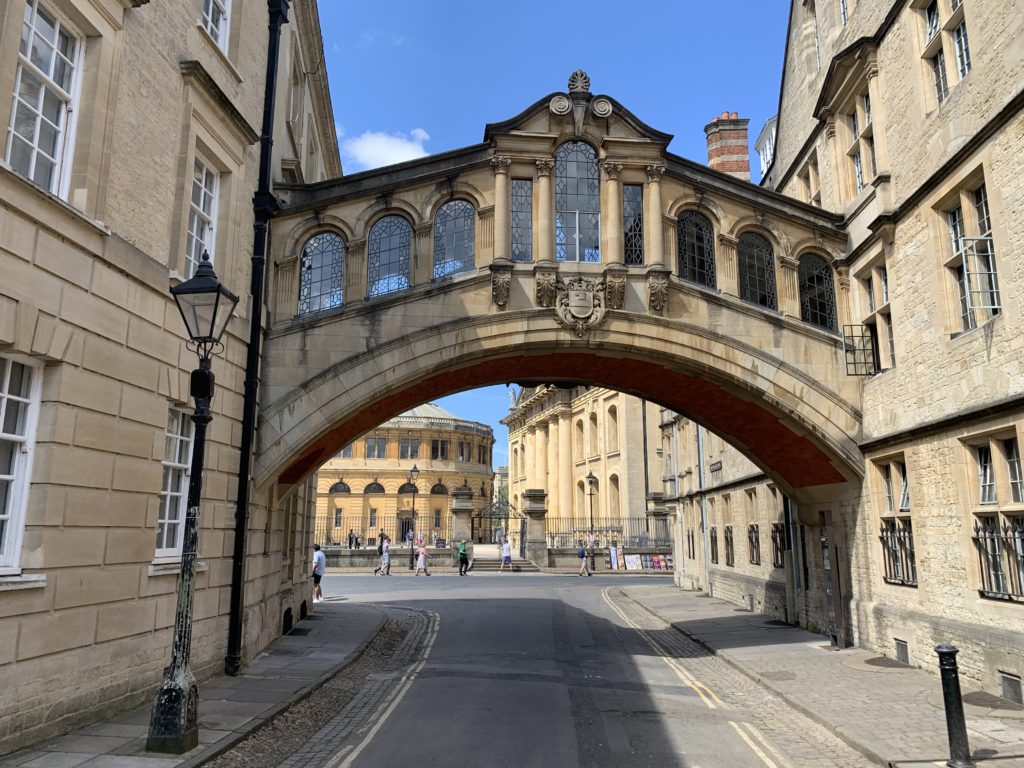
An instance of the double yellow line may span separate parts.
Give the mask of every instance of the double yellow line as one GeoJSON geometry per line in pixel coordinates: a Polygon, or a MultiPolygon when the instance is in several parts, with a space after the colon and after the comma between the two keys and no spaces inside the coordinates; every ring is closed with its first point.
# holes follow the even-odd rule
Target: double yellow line
{"type": "MultiPolygon", "coordinates": [[[[638,625],[613,602],[609,594],[612,588],[608,587],[601,594],[609,607],[622,619],[625,624],[639,633],[662,660],[672,669],[682,682],[692,689],[709,709],[716,709],[720,706],[725,706],[723,701],[708,687],[702,683],[687,670],[682,665],[660,641],[638,625]]],[[[768,768],[788,768],[788,764],[757,728],[748,723],[739,723],[729,720],[728,723],[764,764],[768,768]]]]}

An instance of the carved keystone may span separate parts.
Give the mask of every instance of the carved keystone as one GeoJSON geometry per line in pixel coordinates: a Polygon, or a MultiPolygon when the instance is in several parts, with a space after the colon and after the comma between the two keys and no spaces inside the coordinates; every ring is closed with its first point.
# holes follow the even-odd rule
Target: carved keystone
{"type": "Polygon", "coordinates": [[[612,264],[606,267],[604,273],[606,308],[618,310],[623,308],[624,304],[628,270],[624,265],[612,264]]]}
{"type": "Polygon", "coordinates": [[[649,300],[649,309],[653,312],[663,312],[667,306],[668,300],[669,269],[666,267],[653,266],[648,271],[647,276],[649,300]]]}

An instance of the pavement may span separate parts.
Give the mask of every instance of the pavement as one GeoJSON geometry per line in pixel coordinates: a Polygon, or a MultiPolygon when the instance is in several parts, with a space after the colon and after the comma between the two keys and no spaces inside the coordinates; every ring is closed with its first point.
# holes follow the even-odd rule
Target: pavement
{"type": "MultiPolygon", "coordinates": [[[[862,648],[833,650],[825,638],[697,592],[688,592],[669,585],[638,584],[622,587],[623,593],[797,709],[830,730],[878,765],[905,768],[944,765],[949,753],[940,679],[936,673],[903,665],[862,648]]],[[[963,685],[964,706],[970,746],[978,766],[1024,768],[1024,707],[963,685]]]]}
{"type": "Polygon", "coordinates": [[[384,611],[370,606],[343,606],[328,601],[331,609],[310,614],[248,664],[239,676],[217,675],[199,682],[199,746],[180,756],[145,752],[151,703],[32,747],[0,758],[0,768],[76,768],[193,768],[223,752],[267,721],[310,693],[356,658],[377,634],[385,622],[384,611]]]}
{"type": "MultiPolygon", "coordinates": [[[[833,650],[822,636],[798,629],[729,603],[642,577],[612,587],[690,639],[831,732],[877,765],[910,768],[944,765],[949,755],[939,678],[935,673],[901,665],[860,648],[833,650]]],[[[144,752],[151,703],[16,753],[0,757],[0,768],[11,766],[38,768],[192,768],[219,754],[304,697],[356,658],[383,626],[386,617],[381,608],[328,599],[326,610],[315,611],[248,665],[238,677],[217,675],[200,683],[200,745],[181,757],[144,752]]],[[[1024,768],[1024,708],[965,687],[965,710],[970,744],[979,767],[1024,768]]],[[[510,579],[514,577],[482,575],[475,579],[510,579]]],[[[547,580],[553,577],[537,575],[531,579],[547,580]]]]}

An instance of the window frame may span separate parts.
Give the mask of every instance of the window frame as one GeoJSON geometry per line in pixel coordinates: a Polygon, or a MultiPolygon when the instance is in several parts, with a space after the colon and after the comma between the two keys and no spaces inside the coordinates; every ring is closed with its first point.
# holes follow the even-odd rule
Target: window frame
{"type": "Polygon", "coordinates": [[[178,420],[176,426],[186,428],[182,431],[172,433],[165,427],[164,438],[165,450],[161,465],[163,471],[159,499],[157,522],[157,539],[155,549],[155,559],[174,559],[181,560],[185,522],[188,509],[188,494],[191,470],[191,461],[194,448],[194,425],[188,412],[180,408],[171,407],[168,412],[169,420],[173,416],[178,420]],[[185,443],[187,455],[183,461],[170,461],[167,455],[172,440],[178,446],[185,443]],[[177,495],[177,516],[173,518],[166,514],[170,506],[170,501],[163,501],[177,495]],[[166,526],[172,523],[176,526],[173,546],[167,546],[166,526]],[[178,490],[168,487],[173,478],[178,478],[178,490]],[[162,538],[164,546],[159,546],[162,538]]]}
{"type": "MultiPolygon", "coordinates": [[[[15,22],[21,31],[18,49],[14,56],[16,67],[12,78],[11,103],[4,141],[4,161],[7,166],[36,186],[64,200],[68,200],[73,161],[78,115],[82,110],[81,97],[87,35],[49,4],[40,0],[31,0],[33,20],[37,18],[40,6],[55,19],[54,40],[58,40],[60,31],[66,31],[75,44],[73,60],[63,56],[56,45],[49,46],[48,41],[44,41],[54,55],[47,69],[52,71],[60,56],[72,66],[71,79],[67,89],[58,84],[49,71],[45,73],[31,58],[31,49],[28,55],[22,52],[20,42],[25,26],[24,12],[15,22]],[[29,173],[23,174],[12,161],[11,155],[15,140],[15,120],[20,99],[18,94],[25,70],[40,82],[39,105],[29,107],[35,115],[32,143],[24,142],[31,150],[29,173]],[[62,104],[52,160],[55,166],[48,186],[44,187],[35,180],[33,171],[37,153],[46,151],[40,150],[40,140],[37,135],[43,115],[43,101],[48,88],[62,104]]],[[[11,13],[12,22],[17,14],[11,13]]],[[[30,32],[36,32],[34,25],[30,32]]]]}
{"type": "Polygon", "coordinates": [[[224,54],[228,54],[231,26],[232,0],[203,0],[199,25],[224,54]],[[223,30],[218,25],[215,29],[211,28],[214,22],[212,12],[215,8],[220,12],[223,30]]]}
{"type": "Polygon", "coordinates": [[[306,239],[299,253],[299,288],[297,308],[298,316],[344,307],[345,264],[347,255],[347,246],[343,237],[338,233],[331,230],[326,230],[312,234],[306,239]],[[315,240],[318,247],[330,238],[337,243],[330,249],[325,245],[321,246],[318,254],[307,254],[307,250],[315,240]],[[313,265],[316,256],[320,256],[321,261],[318,267],[313,265]],[[313,293],[314,286],[321,286],[319,292],[313,293]],[[314,274],[318,274],[319,278],[314,281],[314,274]],[[329,257],[330,263],[323,262],[329,257]],[[321,290],[326,285],[328,290],[321,290]],[[322,277],[326,272],[327,278],[322,277]]]}
{"type": "Polygon", "coordinates": [[[982,327],[1003,314],[999,284],[998,256],[984,175],[978,173],[976,177],[961,185],[936,208],[942,219],[943,241],[946,252],[944,267],[952,287],[951,294],[956,296],[956,303],[950,307],[951,315],[959,320],[951,336],[956,337],[982,327]],[[971,301],[974,296],[979,297],[979,301],[971,301]]]}
{"type": "Polygon", "coordinates": [[[433,224],[433,251],[432,272],[434,280],[441,280],[458,274],[473,271],[476,266],[476,208],[470,201],[457,197],[442,204],[435,214],[433,224]]]}
{"type": "Polygon", "coordinates": [[[404,216],[392,213],[381,217],[371,226],[367,238],[367,271],[366,294],[368,299],[380,298],[409,289],[412,284],[411,272],[413,239],[414,228],[404,216]],[[386,238],[388,246],[385,250],[381,244],[386,238]],[[383,255],[387,257],[386,262],[381,260],[383,255]],[[397,237],[397,244],[392,242],[397,237]],[[385,231],[389,227],[392,231],[385,231]]]}
{"type": "Polygon", "coordinates": [[[216,264],[216,241],[219,229],[217,224],[221,183],[221,170],[209,160],[197,147],[193,157],[192,170],[188,182],[186,229],[186,245],[184,257],[184,278],[191,278],[202,260],[203,251],[208,255],[211,265],[216,264]],[[195,203],[195,195],[198,171],[201,165],[204,178],[200,183],[202,200],[210,199],[210,211],[206,211],[195,203]],[[206,222],[206,230],[202,238],[197,237],[198,230],[193,227],[193,220],[206,222]],[[212,188],[208,189],[205,182],[206,173],[212,177],[212,188]],[[202,243],[201,249],[197,247],[197,243],[202,243]]]}
{"type": "Polygon", "coordinates": [[[0,575],[17,575],[21,573],[20,560],[36,443],[37,428],[41,407],[42,383],[44,367],[38,363],[20,355],[5,353],[0,355],[4,367],[0,374],[0,435],[4,442],[13,443],[9,476],[9,492],[7,498],[7,512],[0,508],[6,519],[0,531],[0,575]],[[9,400],[8,387],[13,365],[23,366],[30,377],[27,387],[27,398],[22,395],[16,396],[17,402],[28,403],[24,413],[23,434],[6,431],[6,408],[9,400]]]}
{"type": "Polygon", "coordinates": [[[879,540],[882,550],[882,579],[889,584],[916,588],[918,584],[918,570],[913,532],[909,476],[905,455],[901,453],[873,461],[879,524],[879,540]],[[899,482],[899,496],[895,489],[899,482]]]}
{"type": "Polygon", "coordinates": [[[758,232],[747,231],[740,234],[737,240],[737,260],[738,266],[739,298],[744,301],[774,311],[778,311],[778,282],[776,274],[776,259],[771,242],[763,235],[758,232]]]}
{"type": "Polygon", "coordinates": [[[510,234],[510,260],[519,263],[528,263],[533,261],[533,180],[529,178],[512,178],[510,182],[510,214],[509,218],[510,234]]]}
{"type": "MultiPolygon", "coordinates": [[[[554,231],[555,261],[561,263],[601,263],[601,183],[597,149],[587,142],[576,139],[561,143],[555,152],[554,181],[555,215],[553,223],[554,231]],[[596,192],[582,195],[595,210],[570,209],[567,198],[565,206],[560,205],[561,197],[571,194],[563,190],[566,179],[574,179],[579,183],[581,176],[564,176],[571,161],[574,172],[583,161],[567,157],[572,150],[565,148],[578,146],[587,148],[584,158],[591,172],[583,179],[597,183],[596,192]],[[589,235],[594,237],[594,243],[581,245],[580,224],[581,214],[592,218],[585,224],[589,235]],[[575,241],[570,247],[569,236],[575,241]],[[573,234],[567,235],[569,228],[573,234]]],[[[579,203],[581,195],[577,192],[572,192],[572,202],[579,203]]]]}

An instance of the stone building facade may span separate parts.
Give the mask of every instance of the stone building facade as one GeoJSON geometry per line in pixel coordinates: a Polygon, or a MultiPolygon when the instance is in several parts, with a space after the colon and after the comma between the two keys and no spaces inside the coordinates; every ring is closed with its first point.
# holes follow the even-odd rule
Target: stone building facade
{"type": "Polygon", "coordinates": [[[410,532],[429,546],[451,545],[451,490],[468,487],[472,490],[477,511],[487,506],[493,492],[492,451],[495,437],[488,425],[461,419],[433,403],[427,403],[394,417],[347,446],[317,471],[317,513],[314,540],[326,547],[349,548],[348,533],[358,536],[364,547],[376,547],[381,530],[387,534],[396,548],[402,545],[410,532]]]}
{"type": "MultiPolygon", "coordinates": [[[[191,440],[188,373],[197,366],[167,288],[188,278],[206,249],[222,282],[242,298],[212,365],[218,382],[206,454],[191,664],[199,675],[223,665],[227,632],[243,383],[251,303],[248,292],[268,38],[268,5],[207,0],[27,0],[0,4],[0,112],[6,119],[0,173],[0,437],[0,753],[116,709],[150,698],[169,658],[191,440]]],[[[307,597],[306,539],[312,522],[314,487],[302,482],[282,491],[269,486],[253,492],[246,569],[243,658],[250,657],[280,633],[282,613],[298,613],[307,597]]],[[[294,0],[282,34],[272,178],[316,180],[341,173],[325,74],[316,2],[294,0]]]]}
{"type": "MultiPolygon", "coordinates": [[[[940,641],[959,646],[961,669],[972,685],[1017,699],[1024,670],[1024,498],[1020,456],[1024,425],[1020,251],[1024,244],[1024,186],[1021,182],[1024,123],[1024,7],[1019,3],[950,0],[826,2],[792,2],[773,158],[761,185],[840,214],[850,240],[837,267],[850,299],[845,335],[852,373],[863,375],[863,437],[865,481],[858,514],[843,516],[837,540],[849,555],[850,570],[832,574],[857,643],[931,669],[940,641]]],[[[679,544],[686,549],[681,582],[710,586],[717,594],[822,628],[828,620],[801,607],[806,589],[824,589],[820,535],[826,522],[812,505],[791,510],[776,487],[734,452],[717,453],[710,438],[699,455],[696,425],[668,416],[665,441],[679,440],[679,457],[670,477],[680,509],[679,544]],[[786,536],[792,557],[769,568],[765,552],[774,535],[786,536]],[[759,527],[762,566],[754,566],[745,547],[751,524],[759,527]],[[721,529],[732,522],[736,564],[726,566],[721,529]],[[700,527],[702,503],[709,532],[717,529],[718,564],[700,527]]]]}
{"type": "Polygon", "coordinates": [[[509,498],[513,508],[522,510],[524,491],[537,488],[547,494],[546,530],[551,548],[575,548],[577,541],[590,539],[592,516],[594,537],[599,546],[617,545],[634,548],[668,544],[671,534],[666,510],[660,503],[661,490],[659,407],[633,396],[599,387],[545,385],[521,389],[515,406],[502,421],[509,426],[510,485],[509,498]]]}

